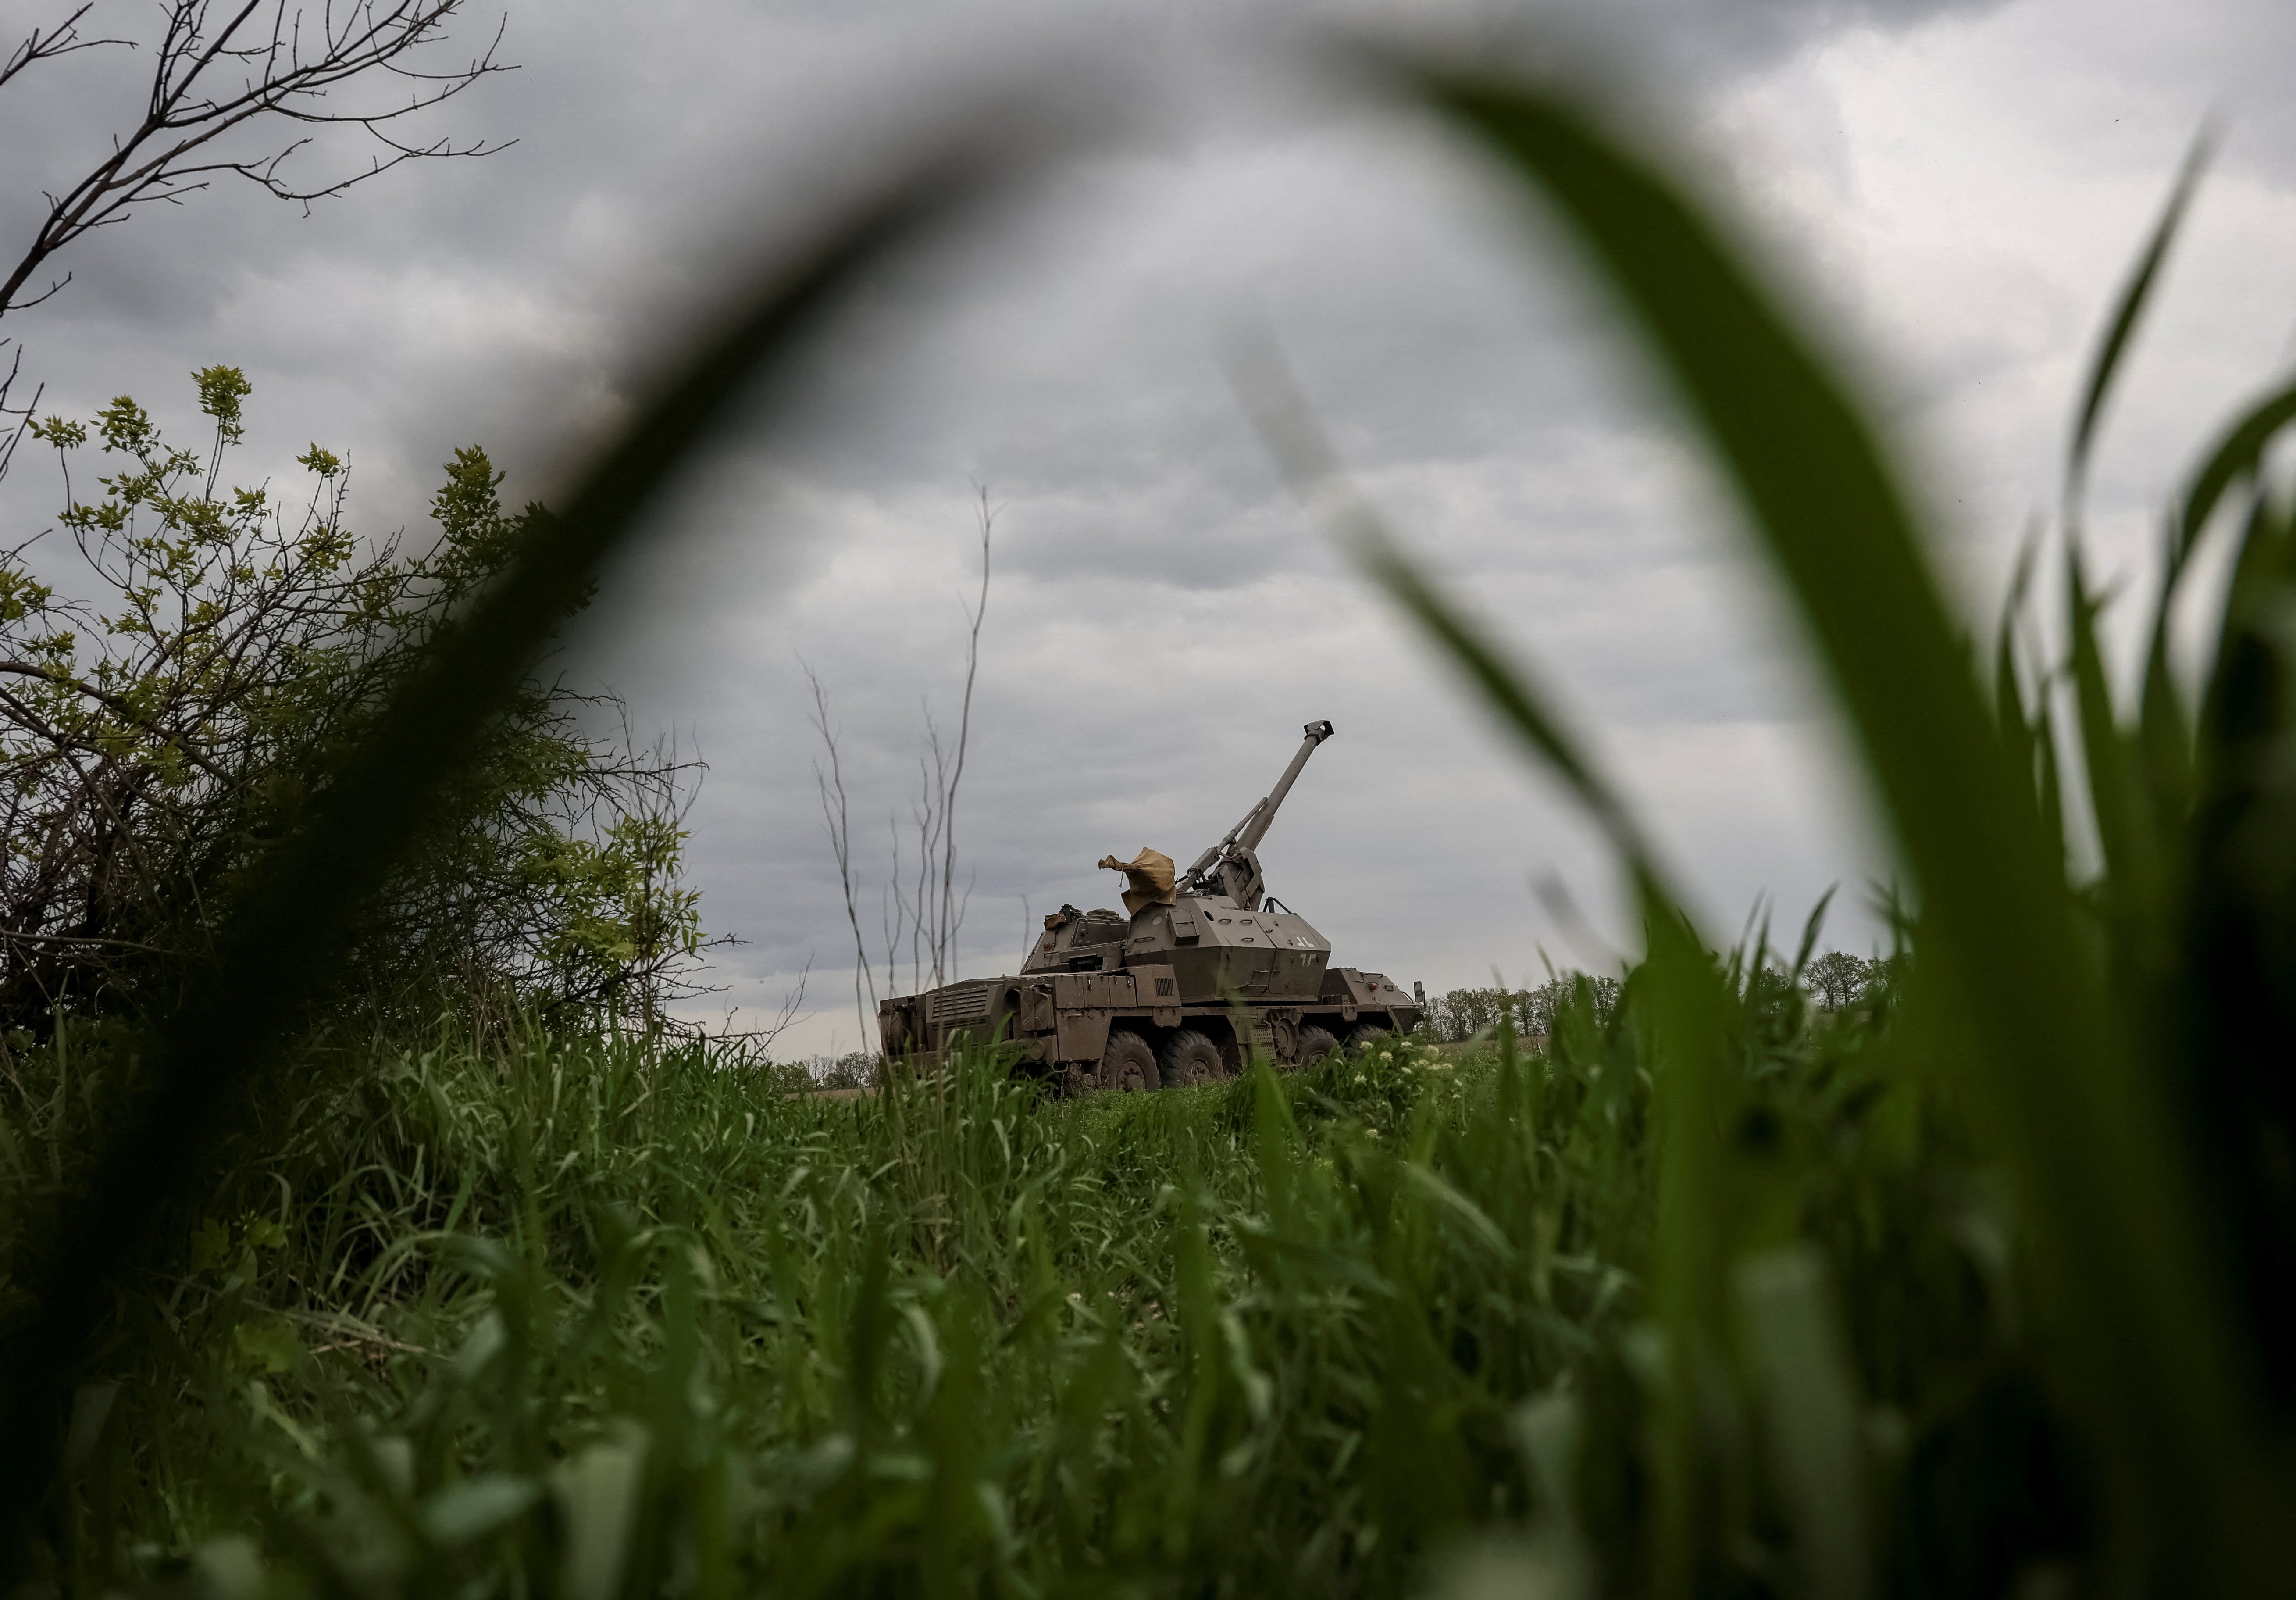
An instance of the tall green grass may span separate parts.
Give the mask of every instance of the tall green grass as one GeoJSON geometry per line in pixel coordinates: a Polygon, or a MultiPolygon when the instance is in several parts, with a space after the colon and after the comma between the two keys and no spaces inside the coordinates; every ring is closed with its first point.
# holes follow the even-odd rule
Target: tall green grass
{"type": "MultiPolygon", "coordinates": [[[[632,1041],[531,1039],[496,1052],[456,1040],[368,1059],[267,1119],[171,1251],[176,1267],[117,1306],[74,1410],[68,1481],[42,1508],[45,1558],[74,1593],[196,1573],[219,1590],[417,1592],[1397,1593],[1439,1581],[1456,1561],[1582,1562],[1619,1585],[1644,1571],[1650,1512],[1647,1417],[1662,1382],[1649,1284],[1654,1226],[1648,968],[1606,1021],[1587,997],[1562,1013],[1550,1058],[1400,1044],[1295,1076],[1257,1071],[1226,1087],[1046,1104],[990,1052],[873,1099],[810,1101],[775,1071],[632,1041]]],[[[1739,962],[1724,985],[1723,1067],[1743,1160],[1729,1238],[1769,1263],[1821,1262],[1860,1307],[1834,1375],[1920,1439],[2016,1366],[2006,1302],[1955,1227],[2006,1230],[1932,1107],[1884,1089],[1905,1047],[1889,1001],[1814,1022],[1775,965],[1739,962]]],[[[119,1057],[64,1038],[14,1060],[1,1129],[12,1200],[86,1180],[93,1075],[119,1057]]],[[[1773,1506],[1759,1495],[1717,1514],[1788,1561],[1773,1506]]],[[[1760,1418],[1737,1441],[1751,1475],[1760,1418]]]]}
{"type": "MultiPolygon", "coordinates": [[[[1449,79],[1431,92],[1572,226],[1736,488],[1759,543],[1804,620],[1816,667],[1845,712],[1917,898],[1918,1010],[1942,1043],[1934,1068],[1965,1092],[2024,1211],[2064,1396],[2103,1448],[2123,1571],[2174,1571],[2191,1591],[2250,1593],[2296,1584],[2296,1537],[2290,1534],[2291,1270],[2296,1268],[2296,1187],[2288,1181],[2292,971],[2283,770],[2263,754],[2288,725],[2277,633],[2292,569],[2285,504],[2259,469],[2290,402],[2274,393],[2237,415],[2172,513],[2144,681],[2132,715],[2115,706],[2096,636],[2099,603],[2085,579],[2079,496],[2096,424],[2197,180],[2206,145],[2196,149],[2108,323],[2070,432],[2062,563],[2069,659],[2019,662],[2014,601],[1988,687],[1926,566],[1917,529],[1869,429],[1781,304],[1667,180],[1554,98],[1494,80],[1449,79]],[[2233,593],[2213,641],[2200,728],[2186,729],[2169,667],[2169,611],[2194,543],[2235,485],[2247,506],[2233,593]],[[2059,760],[2080,761],[2103,870],[2083,876],[2067,854],[2059,760]]],[[[1676,936],[1670,907],[1650,897],[1654,950],[1677,949],[1685,1030],[1668,1078],[1686,1089],[1665,1210],[1684,1286],[1669,1325],[1677,1347],[1665,1588],[1692,1588],[1692,1516],[1707,1474],[1690,1438],[1700,1388],[1692,1351],[1714,1337],[1717,1257],[1704,1231],[1723,1165],[1710,1153],[1703,964],[1676,936]]]]}

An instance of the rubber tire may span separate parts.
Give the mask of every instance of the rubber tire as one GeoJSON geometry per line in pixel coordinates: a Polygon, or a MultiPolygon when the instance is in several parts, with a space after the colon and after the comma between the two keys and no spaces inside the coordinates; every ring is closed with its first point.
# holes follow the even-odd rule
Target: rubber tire
{"type": "Polygon", "coordinates": [[[1172,1035],[1164,1045],[1160,1059],[1161,1081],[1167,1086],[1189,1086],[1215,1083],[1226,1077],[1224,1063],[1218,1044],[1196,1030],[1183,1030],[1172,1035]]]}
{"type": "Polygon", "coordinates": [[[1374,1047],[1391,1040],[1394,1036],[1390,1029],[1368,1022],[1357,1024],[1348,1032],[1343,1047],[1350,1053],[1374,1047]]]}
{"type": "Polygon", "coordinates": [[[1102,1089],[1131,1092],[1152,1091],[1160,1087],[1162,1081],[1154,1053],[1142,1037],[1128,1030],[1117,1030],[1111,1034],[1101,1062],[1098,1077],[1102,1089]]]}
{"type": "Polygon", "coordinates": [[[1341,1047],[1338,1040],[1329,1030],[1319,1026],[1308,1025],[1299,1030],[1295,1070],[1302,1070],[1313,1066],[1321,1056],[1338,1053],[1341,1047]]]}

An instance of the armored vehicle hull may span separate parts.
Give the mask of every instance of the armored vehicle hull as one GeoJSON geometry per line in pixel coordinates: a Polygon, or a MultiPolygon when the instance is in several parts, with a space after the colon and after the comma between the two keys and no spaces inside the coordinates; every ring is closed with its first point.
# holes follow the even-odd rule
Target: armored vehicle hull
{"type": "Polygon", "coordinates": [[[1177,882],[1168,858],[1146,849],[1131,862],[1103,861],[1128,874],[1127,915],[1066,907],[1045,919],[1045,932],[1018,976],[965,981],[880,1005],[880,1034],[887,1055],[931,1058],[961,1036],[1017,1042],[1026,1063],[1068,1089],[1139,1090],[1211,1081],[1238,1073],[1255,1054],[1293,1068],[1324,1052],[1418,1025],[1423,1004],[1381,973],[1329,965],[1330,944],[1304,919],[1265,895],[1255,849],[1308,754],[1332,729],[1318,722],[1275,789],[1177,882]]]}

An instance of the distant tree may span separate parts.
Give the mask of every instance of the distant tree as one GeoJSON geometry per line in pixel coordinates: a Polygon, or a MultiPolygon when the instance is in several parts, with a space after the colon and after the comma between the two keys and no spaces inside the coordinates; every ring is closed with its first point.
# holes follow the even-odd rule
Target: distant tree
{"type": "Polygon", "coordinates": [[[1812,959],[1803,970],[1803,981],[1827,1010],[1839,1010],[1864,997],[1880,973],[1881,963],[1873,962],[1840,951],[1831,951],[1812,959]]]}
{"type": "Polygon", "coordinates": [[[865,1051],[856,1051],[844,1054],[823,1063],[812,1087],[825,1089],[856,1089],[874,1087],[880,1082],[883,1065],[882,1058],[879,1054],[865,1051]]]}
{"type": "Polygon", "coordinates": [[[1457,1042],[1496,1028],[1503,1018],[1511,1018],[1518,1038],[1546,1038],[1554,1035],[1558,1016],[1567,1008],[1580,1004],[1587,1018],[1596,1026],[1606,1025],[1617,1001],[1620,985],[1617,980],[1569,972],[1533,989],[1513,990],[1496,988],[1452,989],[1431,1005],[1433,1025],[1443,1038],[1457,1042]]]}
{"type": "MultiPolygon", "coordinates": [[[[496,497],[500,478],[481,449],[457,450],[432,505],[440,537],[421,555],[360,540],[347,527],[348,468],[316,445],[299,458],[311,487],[292,503],[268,485],[226,486],[226,453],[242,439],[248,382],[236,369],[217,366],[195,374],[213,438],[202,455],[174,447],[132,398],[115,399],[91,423],[45,417],[32,433],[59,451],[67,503],[57,521],[78,548],[80,594],[64,595],[32,575],[25,545],[0,553],[0,1022],[23,1023],[55,1006],[161,999],[216,928],[218,911],[271,843],[295,828],[394,685],[497,570],[539,506],[507,515],[496,497]],[[93,445],[112,468],[91,501],[74,498],[70,463],[93,445]]],[[[685,982],[702,945],[697,900],[678,871],[694,765],[585,731],[611,703],[534,678],[491,724],[483,750],[457,776],[443,825],[369,910],[342,994],[381,1020],[435,1013],[442,990],[480,1006],[619,1006],[651,1023],[685,982]]]]}
{"type": "Polygon", "coordinates": [[[1568,971],[1528,993],[1523,1007],[1526,1030],[1554,1039],[1572,1027],[1598,1031],[1608,1028],[1617,1010],[1622,988],[1618,978],[1568,971]]]}
{"type": "Polygon", "coordinates": [[[1511,1011],[1514,997],[1512,992],[1496,989],[1456,989],[1442,995],[1431,1006],[1439,1030],[1445,1038],[1455,1042],[1466,1040],[1488,1029],[1495,1029],[1500,1019],[1511,1011]]]}

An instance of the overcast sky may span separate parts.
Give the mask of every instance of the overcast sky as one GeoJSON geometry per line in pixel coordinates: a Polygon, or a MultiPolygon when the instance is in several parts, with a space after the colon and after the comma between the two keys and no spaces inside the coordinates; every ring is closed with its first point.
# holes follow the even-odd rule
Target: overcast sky
{"type": "MultiPolygon", "coordinates": [[[[255,385],[235,480],[297,481],[291,458],[316,439],[354,463],[357,527],[424,534],[423,506],[453,447],[483,442],[523,496],[616,415],[650,338],[707,300],[734,241],[775,226],[817,177],[918,104],[1005,72],[1110,85],[1136,133],[1061,168],[1022,205],[900,276],[821,349],[798,426],[718,448],[578,636],[570,666],[709,762],[691,856],[709,928],[747,941],[718,959],[725,1005],[770,1013],[811,960],[813,1013],[783,1049],[852,1048],[851,946],[816,794],[806,662],[832,694],[874,930],[889,818],[909,811],[924,710],[955,722],[977,550],[975,485],[1001,509],[960,826],[966,972],[1012,970],[1030,915],[1116,900],[1103,853],[1194,856],[1267,790],[1313,718],[1335,722],[1262,850],[1271,889],[1332,939],[1335,959],[1439,989],[1611,964],[1630,942],[1612,866],[1546,779],[1527,768],[1299,512],[1245,425],[1220,363],[1222,329],[1248,316],[1272,325],[1348,463],[1420,550],[1544,672],[1665,844],[1718,939],[1766,897],[1789,931],[1838,882],[1828,944],[1868,949],[1867,885],[1889,869],[1796,636],[1694,449],[1546,227],[1439,129],[1321,79],[1292,31],[1244,27],[1232,7],[555,2],[511,6],[504,56],[521,64],[440,113],[439,129],[519,141],[496,157],[403,168],[312,213],[226,188],[107,231],[66,259],[76,279],[48,305],[6,319],[54,410],[84,415],[122,391],[191,431],[190,369],[237,364],[255,385]],[[1533,890],[1560,882],[1582,919],[1533,890]]],[[[1768,4],[1263,9],[1587,62],[1613,85],[1621,119],[1685,168],[1821,322],[1895,440],[1948,570],[1974,611],[1990,605],[2023,529],[2053,504],[2067,414],[2095,330],[2198,128],[2213,111],[2228,135],[2110,419],[2092,505],[2106,562],[2141,581],[2150,520],[2202,439],[2285,363],[2296,316],[2296,119],[2284,87],[2296,16],[2286,5],[2076,0],[1938,4],[1772,0],[1768,4]]],[[[68,59],[0,91],[0,242],[12,262],[49,187],[77,176],[137,107],[134,57],[68,59]]],[[[29,529],[53,510],[45,463],[24,457],[0,505],[29,529]]],[[[150,7],[102,0],[115,32],[141,29],[150,7]]]]}

